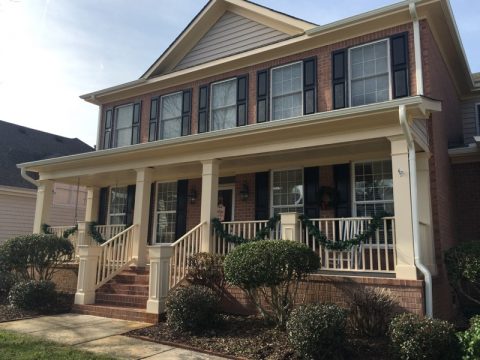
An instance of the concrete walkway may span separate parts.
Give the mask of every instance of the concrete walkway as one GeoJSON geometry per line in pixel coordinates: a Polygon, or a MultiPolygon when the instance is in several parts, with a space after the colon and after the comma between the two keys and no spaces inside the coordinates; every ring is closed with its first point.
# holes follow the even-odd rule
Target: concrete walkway
{"type": "Polygon", "coordinates": [[[55,315],[3,323],[0,323],[0,329],[18,332],[27,334],[63,344],[73,346],[78,349],[92,352],[106,354],[118,359],[136,359],[163,360],[186,359],[190,360],[223,359],[222,358],[151,342],[128,337],[120,335],[132,330],[150,326],[144,323],[98,317],[89,315],[71,314],[55,315]]]}

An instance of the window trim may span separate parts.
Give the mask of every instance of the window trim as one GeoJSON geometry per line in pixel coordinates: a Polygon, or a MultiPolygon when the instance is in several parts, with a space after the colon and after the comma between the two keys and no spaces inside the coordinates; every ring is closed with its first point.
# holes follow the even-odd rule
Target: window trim
{"type": "MultiPolygon", "coordinates": [[[[153,221],[152,238],[152,244],[164,244],[160,242],[157,242],[157,235],[158,213],[158,197],[159,185],[162,184],[172,184],[174,183],[177,188],[177,198],[178,196],[178,182],[174,180],[170,180],[172,181],[156,181],[155,184],[155,190],[154,203],[155,201],[154,212],[153,217],[154,217],[153,221]]],[[[175,215],[176,217],[177,213],[177,203],[175,206],[175,215]]],[[[171,210],[169,211],[165,211],[165,213],[173,213],[171,210]]],[[[175,229],[176,227],[177,218],[175,217],[175,229]]],[[[172,243],[174,242],[178,239],[173,239],[172,243]]],[[[167,243],[167,244],[171,244],[171,243],[167,243]]],[[[175,238],[175,233],[174,236],[175,238]]]]}
{"type": "MultiPolygon", "coordinates": [[[[184,92],[185,91],[181,90],[179,91],[162,95],[158,97],[159,105],[158,103],[157,124],[157,130],[156,139],[159,140],[168,140],[163,137],[163,131],[159,131],[162,129],[162,110],[163,98],[169,96],[177,95],[180,94],[181,96],[181,106],[179,120],[180,118],[180,135],[176,137],[172,137],[174,138],[178,138],[182,136],[182,128],[183,106],[183,96],[184,92]]],[[[173,138],[169,138],[167,139],[171,139],[173,138]]]]}
{"type": "MultiPolygon", "coordinates": [[[[389,97],[387,101],[391,101],[393,97],[393,86],[391,58],[391,50],[390,37],[385,38],[348,48],[348,53],[347,66],[348,74],[347,72],[348,78],[347,84],[348,94],[348,101],[349,107],[355,107],[369,105],[371,104],[353,105],[352,96],[352,86],[351,57],[351,51],[359,48],[379,43],[386,42],[387,46],[387,65],[389,84],[389,97]]],[[[379,101],[374,103],[380,103],[379,101]]]]}
{"type": "Polygon", "coordinates": [[[107,218],[106,225],[126,225],[127,216],[127,212],[123,213],[115,213],[114,215],[119,216],[117,215],[124,214],[125,218],[125,220],[123,224],[111,224],[111,215],[112,215],[110,211],[111,209],[111,203],[112,189],[125,188],[127,196],[126,201],[127,203],[128,199],[128,185],[117,185],[113,186],[110,186],[108,192],[108,198],[107,202],[108,206],[107,213],[107,218]]]}
{"type": "Polygon", "coordinates": [[[231,216],[232,220],[230,221],[235,221],[235,212],[236,204],[235,200],[236,190],[236,183],[229,183],[227,184],[219,184],[218,188],[218,192],[224,190],[231,190],[232,192],[232,203],[231,216]]]}
{"type": "MultiPolygon", "coordinates": [[[[296,171],[301,171],[302,181],[302,186],[304,186],[304,180],[305,182],[304,175],[304,167],[289,167],[287,168],[282,168],[274,169],[270,170],[269,178],[269,182],[270,190],[269,188],[270,216],[273,217],[274,215],[273,194],[274,189],[273,188],[274,174],[275,172],[296,171]]],[[[303,193],[303,202],[302,207],[304,211],[305,206],[304,195],[303,193]]]]}
{"type": "MultiPolygon", "coordinates": [[[[269,93],[268,95],[270,104],[269,105],[269,121],[274,121],[285,120],[295,118],[299,116],[297,116],[287,118],[283,118],[274,120],[273,117],[273,71],[281,68],[291,66],[297,64],[301,64],[301,74],[300,78],[301,82],[300,88],[301,100],[301,110],[302,114],[300,116],[304,116],[304,62],[305,61],[301,60],[270,68],[269,73],[269,93]]],[[[297,92],[293,92],[287,95],[295,94],[297,92]]]]}
{"type": "MultiPolygon", "coordinates": [[[[224,109],[230,107],[235,107],[235,126],[230,128],[238,127],[238,76],[234,76],[236,77],[231,77],[226,79],[210,83],[209,86],[209,93],[210,91],[209,98],[209,122],[208,120],[209,128],[209,132],[226,130],[231,128],[215,129],[213,127],[213,99],[214,95],[212,86],[231,81],[234,81],[236,89],[235,94],[235,104],[228,106],[219,108],[214,110],[219,110],[224,109]]],[[[248,92],[247,97],[248,99],[248,92]]],[[[248,108],[247,111],[248,113],[248,108]]]]}
{"type": "MultiPolygon", "coordinates": [[[[377,158],[361,160],[352,161],[350,165],[351,167],[350,175],[351,189],[351,211],[352,217],[358,217],[357,212],[357,204],[355,188],[355,165],[360,163],[371,162],[392,161],[391,157],[380,157],[382,158],[377,158]]],[[[383,201],[378,200],[368,201],[363,201],[362,204],[373,204],[381,202],[384,203],[390,203],[395,204],[395,200],[393,195],[393,200],[383,201]]],[[[393,166],[392,169],[392,192],[394,187],[393,180],[393,166]]]]}

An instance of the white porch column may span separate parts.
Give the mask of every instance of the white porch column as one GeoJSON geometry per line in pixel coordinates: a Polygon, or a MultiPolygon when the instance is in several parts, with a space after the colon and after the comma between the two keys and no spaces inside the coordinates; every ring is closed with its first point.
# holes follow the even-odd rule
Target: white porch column
{"type": "Polygon", "coordinates": [[[36,204],[33,231],[33,233],[41,233],[41,225],[44,223],[48,223],[50,211],[52,206],[53,196],[53,186],[54,182],[50,180],[44,180],[39,182],[37,190],[36,204]]]}
{"type": "Polygon", "coordinates": [[[218,195],[219,162],[216,158],[212,160],[203,161],[201,203],[201,222],[206,224],[202,228],[202,239],[201,252],[213,252],[212,237],[211,219],[217,217],[218,195]]]}
{"type": "Polygon", "coordinates": [[[298,219],[300,214],[294,213],[280,213],[281,221],[281,239],[283,240],[300,241],[300,228],[298,219]]]}
{"type": "Polygon", "coordinates": [[[417,279],[417,271],[414,259],[414,252],[412,222],[412,212],[411,208],[412,204],[410,193],[410,181],[409,172],[408,149],[407,142],[403,136],[389,138],[391,145],[392,168],[393,178],[393,186],[395,221],[396,248],[397,258],[396,277],[402,279],[417,279]]]}
{"type": "Polygon", "coordinates": [[[88,222],[97,222],[98,220],[99,208],[99,197],[100,189],[97,187],[87,187],[87,195],[86,204],[85,221],[88,222]]]}
{"type": "Polygon", "coordinates": [[[79,266],[77,286],[77,290],[75,294],[75,304],[85,305],[95,303],[95,284],[96,280],[98,259],[101,252],[101,246],[89,246],[92,242],[88,231],[89,223],[83,222],[78,223],[78,232],[79,244],[78,248],[79,260],[79,266]]]}
{"type": "Polygon", "coordinates": [[[150,168],[136,169],[137,174],[135,196],[133,224],[138,225],[134,233],[133,244],[133,250],[132,255],[136,262],[136,267],[145,267],[147,259],[146,258],[149,216],[149,208],[152,178],[152,169],[150,168]]]}
{"type": "Polygon", "coordinates": [[[147,313],[159,314],[165,312],[165,304],[169,289],[170,271],[170,259],[173,253],[173,247],[169,244],[159,244],[161,245],[148,246],[150,263],[149,282],[149,295],[146,308],[147,313]]]}

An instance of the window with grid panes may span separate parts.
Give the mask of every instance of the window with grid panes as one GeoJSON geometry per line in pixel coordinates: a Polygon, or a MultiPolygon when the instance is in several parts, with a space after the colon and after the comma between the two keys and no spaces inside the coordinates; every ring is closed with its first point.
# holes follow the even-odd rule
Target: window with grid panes
{"type": "Polygon", "coordinates": [[[294,170],[278,171],[272,171],[272,213],[274,214],[294,212],[303,213],[304,209],[303,174],[303,170],[299,169],[294,170]]]}
{"type": "Polygon", "coordinates": [[[157,183],[157,190],[156,207],[155,218],[155,238],[157,243],[170,243],[175,241],[176,225],[177,192],[177,182],[172,182],[170,183],[157,183]]]}
{"type": "Polygon", "coordinates": [[[236,127],[237,125],[237,78],[232,79],[212,84],[211,115],[212,113],[211,128],[213,130],[218,130],[236,127]]]}
{"type": "Polygon", "coordinates": [[[126,224],[127,199],[127,193],[128,195],[127,187],[114,187],[110,189],[109,213],[109,217],[108,222],[111,225],[126,224]]]}
{"type": "Polygon", "coordinates": [[[271,70],[272,117],[272,120],[276,120],[290,118],[303,115],[303,96],[302,73],[302,62],[299,62],[275,68],[271,70]]]}
{"type": "Polygon", "coordinates": [[[161,139],[168,139],[182,136],[181,135],[182,117],[182,100],[183,96],[182,91],[174,94],[163,96],[161,98],[160,124],[158,138],[161,139]]]}

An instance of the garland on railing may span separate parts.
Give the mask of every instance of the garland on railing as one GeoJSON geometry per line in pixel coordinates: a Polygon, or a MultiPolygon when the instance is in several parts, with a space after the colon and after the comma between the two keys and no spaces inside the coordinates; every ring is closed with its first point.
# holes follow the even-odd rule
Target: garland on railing
{"type": "Polygon", "coordinates": [[[64,229],[63,236],[64,238],[68,239],[68,237],[74,234],[78,231],[78,225],[74,225],[76,226],[69,228],[65,230],[64,229]]]}
{"type": "Polygon", "coordinates": [[[349,251],[352,247],[361,245],[361,244],[366,242],[374,235],[381,225],[383,216],[377,216],[373,217],[369,225],[367,230],[362,233],[357,235],[350,239],[335,242],[327,239],[326,235],[317,228],[309,218],[304,215],[300,215],[299,219],[307,230],[309,235],[313,237],[318,244],[324,246],[326,249],[334,251],[349,251]]]}
{"type": "Polygon", "coordinates": [[[44,234],[50,234],[49,230],[51,226],[45,223],[42,223],[41,226],[41,232],[44,234]]]}
{"type": "Polygon", "coordinates": [[[95,227],[99,224],[95,222],[91,222],[89,225],[89,234],[93,240],[95,240],[98,244],[102,244],[106,241],[98,230],[97,231],[95,227]]]}
{"type": "Polygon", "coordinates": [[[221,239],[234,244],[240,244],[245,243],[251,241],[255,241],[264,240],[269,235],[271,231],[275,229],[276,225],[280,219],[280,215],[275,215],[274,217],[270,218],[265,226],[257,232],[255,238],[251,239],[246,239],[242,236],[238,235],[233,235],[226,232],[222,224],[218,218],[212,219],[212,223],[215,234],[221,238],[221,239]]]}

